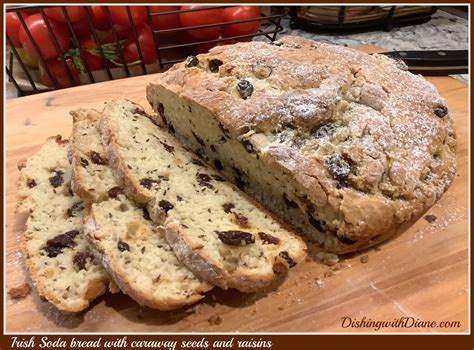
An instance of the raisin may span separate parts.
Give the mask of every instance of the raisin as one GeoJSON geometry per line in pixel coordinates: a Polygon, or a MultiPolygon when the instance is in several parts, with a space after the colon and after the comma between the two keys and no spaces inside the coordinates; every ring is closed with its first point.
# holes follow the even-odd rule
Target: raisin
{"type": "Polygon", "coordinates": [[[80,233],[76,230],[72,230],[67,232],[63,234],[58,235],[51,239],[47,240],[46,245],[43,249],[47,252],[49,258],[55,257],[61,253],[64,248],[73,248],[76,244],[73,239],[80,233]]]}
{"type": "Polygon", "coordinates": [[[205,145],[204,140],[197,135],[193,132],[192,133],[197,142],[202,146],[204,146],[205,145]]]}
{"type": "Polygon", "coordinates": [[[356,241],[350,239],[344,236],[337,236],[338,240],[344,244],[348,245],[352,245],[356,243],[356,241]]]}
{"type": "Polygon", "coordinates": [[[252,95],[254,90],[253,86],[249,81],[245,80],[240,80],[237,85],[237,90],[241,98],[245,100],[252,95]]]}
{"type": "Polygon", "coordinates": [[[443,105],[440,105],[435,108],[434,113],[437,117],[441,118],[445,117],[448,113],[448,111],[447,107],[443,105]]]}
{"type": "Polygon", "coordinates": [[[37,186],[37,184],[35,180],[33,179],[28,179],[26,183],[28,188],[33,188],[33,187],[37,186]]]}
{"type": "Polygon", "coordinates": [[[325,231],[323,229],[322,223],[318,220],[314,218],[311,214],[308,214],[308,219],[309,223],[319,231],[321,232],[325,231]]]}
{"type": "Polygon", "coordinates": [[[128,244],[120,240],[118,243],[117,247],[120,252],[129,251],[130,251],[130,248],[128,244]]]}
{"type": "Polygon", "coordinates": [[[336,128],[332,123],[322,125],[319,129],[318,128],[314,134],[315,138],[322,138],[327,136],[331,136],[335,132],[336,128]]]}
{"type": "Polygon", "coordinates": [[[329,171],[333,177],[337,180],[344,182],[347,178],[351,170],[351,168],[350,164],[339,155],[337,154],[333,154],[326,159],[326,165],[329,171]]]}
{"type": "Polygon", "coordinates": [[[227,231],[217,231],[218,238],[225,244],[234,246],[245,245],[253,244],[255,241],[255,237],[250,233],[242,231],[234,230],[231,230],[227,231]]]}
{"type": "Polygon", "coordinates": [[[124,193],[122,188],[118,186],[115,186],[108,190],[108,196],[111,198],[117,198],[118,195],[124,193]]]}
{"type": "Polygon", "coordinates": [[[243,189],[245,186],[246,185],[244,180],[243,179],[243,174],[239,169],[234,166],[232,166],[232,168],[235,174],[234,179],[235,183],[239,189],[243,189]]]}
{"type": "Polygon", "coordinates": [[[159,180],[155,180],[148,178],[144,178],[140,180],[140,185],[146,188],[147,189],[152,189],[150,188],[154,185],[152,184],[159,184],[160,182],[159,180]]]}
{"type": "Polygon", "coordinates": [[[164,210],[166,214],[169,210],[170,210],[174,208],[174,205],[170,202],[166,200],[160,200],[159,203],[160,208],[164,210]]]}
{"type": "Polygon", "coordinates": [[[199,61],[197,57],[192,55],[186,58],[185,63],[184,63],[186,68],[194,67],[198,65],[199,63],[199,61]]]}
{"type": "Polygon", "coordinates": [[[208,61],[209,66],[209,70],[213,73],[215,73],[219,71],[219,67],[224,63],[221,60],[217,59],[212,59],[208,61]]]}
{"type": "Polygon", "coordinates": [[[136,107],[134,111],[131,113],[140,115],[144,116],[147,116],[147,113],[142,109],[138,107],[136,107]]]}
{"type": "Polygon", "coordinates": [[[285,203],[288,207],[294,208],[298,208],[298,204],[292,200],[288,198],[287,194],[285,193],[283,193],[283,199],[285,203]]]}
{"type": "Polygon", "coordinates": [[[280,239],[264,232],[258,232],[259,237],[262,241],[262,243],[263,245],[268,244],[278,245],[280,243],[280,239]]]}
{"type": "Polygon", "coordinates": [[[148,211],[145,207],[142,208],[143,212],[143,216],[145,220],[147,220],[151,221],[151,218],[148,211]]]}
{"type": "Polygon", "coordinates": [[[436,221],[437,217],[434,215],[428,214],[430,215],[425,215],[424,218],[428,223],[434,223],[432,222],[436,221]]]}
{"type": "Polygon", "coordinates": [[[191,162],[192,163],[199,166],[204,166],[204,165],[200,160],[196,159],[192,159],[191,162]]]}
{"type": "Polygon", "coordinates": [[[80,160],[80,162],[81,166],[85,168],[86,167],[90,164],[89,163],[87,159],[81,157],[80,160]]]}
{"type": "Polygon", "coordinates": [[[156,107],[156,109],[159,115],[163,117],[164,115],[164,105],[161,103],[159,101],[156,107]]]}
{"type": "Polygon", "coordinates": [[[210,148],[212,152],[216,152],[216,147],[215,146],[211,144],[210,147],[210,148]]]}
{"type": "Polygon", "coordinates": [[[73,263],[77,266],[79,270],[83,270],[87,269],[85,267],[87,262],[87,258],[92,259],[92,256],[89,254],[85,252],[79,252],[75,254],[73,258],[73,263]]]}
{"type": "Polygon", "coordinates": [[[94,151],[90,151],[89,155],[91,159],[91,160],[94,164],[101,165],[106,165],[107,163],[107,161],[98,153],[94,151]]]}
{"type": "Polygon", "coordinates": [[[283,251],[279,253],[279,256],[285,260],[290,268],[294,267],[296,264],[291,258],[289,255],[290,254],[286,251],[283,251]]]}
{"type": "Polygon", "coordinates": [[[50,184],[55,188],[61,186],[64,181],[63,177],[62,176],[64,173],[62,171],[58,170],[59,171],[55,171],[55,175],[49,178],[50,184]]]}
{"type": "Polygon", "coordinates": [[[222,176],[216,175],[212,175],[212,178],[216,181],[220,182],[224,182],[225,180],[222,176]]]}
{"type": "Polygon", "coordinates": [[[247,152],[249,153],[253,153],[255,152],[254,147],[250,141],[246,140],[242,142],[242,144],[247,152]]]}
{"type": "Polygon", "coordinates": [[[67,211],[67,216],[70,217],[77,217],[78,212],[82,211],[84,208],[84,206],[82,202],[78,202],[71,206],[71,208],[68,208],[67,211]]]}
{"type": "Polygon", "coordinates": [[[248,220],[249,219],[242,214],[236,213],[234,212],[235,221],[237,225],[243,228],[249,228],[250,226],[248,220]]]}
{"type": "Polygon", "coordinates": [[[224,168],[221,162],[219,161],[221,160],[216,159],[214,162],[215,168],[220,171],[222,171],[224,168]]]}
{"type": "Polygon", "coordinates": [[[224,203],[223,206],[225,213],[230,213],[231,209],[235,208],[235,205],[233,203],[227,202],[228,203],[224,203]]]}
{"type": "Polygon", "coordinates": [[[172,153],[174,152],[174,147],[167,144],[165,142],[159,141],[163,146],[167,152],[172,153]]]}
{"type": "Polygon", "coordinates": [[[197,173],[196,176],[199,185],[207,187],[211,189],[214,189],[214,186],[211,184],[209,183],[213,180],[212,179],[208,174],[197,173]]]}

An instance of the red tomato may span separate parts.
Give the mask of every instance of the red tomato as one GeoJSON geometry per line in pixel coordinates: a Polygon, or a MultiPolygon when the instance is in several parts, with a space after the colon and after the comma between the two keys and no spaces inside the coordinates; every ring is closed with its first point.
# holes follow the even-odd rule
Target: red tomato
{"type": "MultiPolygon", "coordinates": [[[[110,15],[114,24],[118,24],[129,27],[133,24],[130,23],[127,10],[127,6],[109,6],[110,15]]],[[[137,26],[143,23],[147,20],[147,14],[145,6],[129,6],[130,11],[134,26],[137,26]]]]}
{"type": "Polygon", "coordinates": [[[21,43],[19,39],[19,29],[21,25],[20,21],[17,14],[13,12],[8,12],[10,13],[6,13],[6,32],[13,44],[16,48],[22,47],[21,43]]]}
{"type": "MultiPolygon", "coordinates": [[[[34,41],[37,45],[44,59],[47,60],[58,56],[54,45],[43,18],[42,18],[41,14],[34,14],[29,17],[25,21],[34,41]]],[[[69,49],[70,43],[69,33],[65,25],[54,21],[55,20],[49,20],[52,31],[58,42],[60,49],[63,53],[69,49]]],[[[32,42],[30,41],[24,28],[21,25],[19,33],[19,39],[24,49],[31,55],[36,55],[37,53],[32,42]]]]}
{"type": "Polygon", "coordinates": [[[91,29],[87,20],[88,19],[84,19],[80,21],[73,23],[72,24],[73,29],[78,39],[89,38],[91,35],[91,29]]]}
{"type": "MultiPolygon", "coordinates": [[[[133,36],[130,28],[120,25],[116,24],[115,23],[113,27],[114,29],[118,40],[126,39],[134,41],[133,40],[133,36]]],[[[113,34],[112,29],[108,31],[106,36],[104,40],[105,43],[114,43],[115,39],[113,34]]]]}
{"type": "MultiPolygon", "coordinates": [[[[85,18],[85,11],[83,6],[64,6],[67,12],[69,18],[72,23],[80,21],[85,18]]],[[[59,22],[66,23],[67,21],[65,16],[61,7],[53,7],[49,8],[45,8],[44,11],[48,18],[52,19],[59,22]]]]}
{"type": "MultiPolygon", "coordinates": [[[[152,28],[155,30],[171,29],[180,27],[179,15],[177,12],[176,14],[162,15],[152,16],[152,28]]],[[[181,8],[178,6],[149,6],[150,13],[160,13],[165,12],[176,11],[181,8]]]]}
{"type": "MultiPolygon", "coordinates": [[[[258,6],[239,6],[235,7],[231,7],[222,9],[224,22],[237,21],[256,18],[260,17],[260,10],[258,6]]],[[[253,21],[237,24],[232,24],[223,26],[223,31],[226,37],[245,35],[253,34],[257,32],[260,26],[260,21],[253,21]]]]}
{"type": "MultiPolygon", "coordinates": [[[[143,58],[144,64],[152,64],[156,62],[157,58],[157,52],[155,44],[153,38],[153,34],[150,27],[144,23],[143,25],[137,28],[137,37],[140,47],[143,58]]],[[[140,60],[140,56],[138,52],[137,46],[135,42],[132,37],[126,45],[123,50],[123,52],[126,63],[128,63],[140,60]]]]}
{"type": "MultiPolygon", "coordinates": [[[[83,39],[85,40],[81,40],[80,44],[83,49],[83,52],[85,60],[86,60],[90,70],[92,71],[101,70],[104,68],[104,62],[101,56],[98,56],[91,53],[86,50],[88,49],[92,49],[97,48],[97,45],[94,40],[90,39],[83,39]]],[[[87,70],[85,65],[84,64],[84,68],[85,72],[87,70]]]]}
{"type": "Polygon", "coordinates": [[[99,30],[105,31],[109,29],[110,28],[110,24],[108,18],[105,13],[103,6],[90,6],[92,21],[95,28],[99,30]]]}
{"type": "MultiPolygon", "coordinates": [[[[53,59],[45,62],[51,74],[55,79],[58,85],[57,89],[58,88],[67,88],[79,84],[79,71],[72,65],[72,60],[68,59],[66,60],[68,68],[71,73],[73,80],[75,84],[72,84],[70,80],[69,75],[65,69],[62,61],[57,59],[53,59]]],[[[54,83],[49,76],[45,68],[40,64],[40,69],[41,79],[44,85],[52,88],[56,88],[54,83]]]]}
{"type": "MultiPolygon", "coordinates": [[[[205,25],[224,22],[223,21],[222,9],[209,9],[201,11],[180,13],[179,15],[180,21],[183,27],[197,26],[201,25],[205,25]]],[[[219,35],[221,30],[220,26],[191,30],[187,32],[197,39],[202,40],[207,40],[216,39],[219,35]]],[[[180,10],[185,10],[210,7],[208,6],[190,5],[192,6],[182,6],[180,10]]]]}

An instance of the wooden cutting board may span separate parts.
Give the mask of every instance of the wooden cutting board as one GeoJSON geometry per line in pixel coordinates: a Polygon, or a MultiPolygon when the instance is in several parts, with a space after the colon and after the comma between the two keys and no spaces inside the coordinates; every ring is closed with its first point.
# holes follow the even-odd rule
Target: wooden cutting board
{"type": "MultiPolygon", "coordinates": [[[[170,332],[174,331],[197,332],[201,331],[278,332],[336,332],[373,331],[373,329],[342,328],[342,317],[358,320],[390,321],[403,315],[424,321],[460,321],[460,327],[436,328],[415,327],[381,329],[385,331],[467,332],[468,326],[468,85],[448,77],[429,78],[447,100],[455,121],[458,140],[457,173],[453,185],[428,213],[437,216],[432,224],[422,218],[401,235],[377,248],[345,259],[331,267],[314,261],[302,263],[293,269],[287,281],[277,289],[255,294],[250,294],[214,289],[197,307],[171,312],[161,312],[141,307],[126,296],[120,294],[103,296],[88,311],[78,315],[62,315],[46,302],[41,301],[34,289],[25,299],[14,301],[7,297],[6,310],[6,332],[170,332]],[[209,322],[219,316],[222,322],[209,322]]],[[[147,106],[144,94],[147,83],[153,80],[153,75],[102,83],[15,99],[7,102],[6,111],[6,275],[6,290],[26,282],[32,284],[25,272],[18,239],[25,220],[14,215],[18,161],[33,154],[48,136],[59,134],[69,137],[72,122],[67,111],[80,107],[101,109],[105,101],[119,97],[125,97],[147,106]]],[[[366,51],[378,51],[372,47],[362,47],[366,51]]]]}

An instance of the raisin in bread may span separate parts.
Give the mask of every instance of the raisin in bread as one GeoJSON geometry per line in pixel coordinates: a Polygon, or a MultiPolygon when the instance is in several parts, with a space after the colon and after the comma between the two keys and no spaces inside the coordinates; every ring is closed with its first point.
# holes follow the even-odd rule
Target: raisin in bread
{"type": "Polygon", "coordinates": [[[83,233],[83,217],[84,205],[80,198],[74,195],[70,189],[70,181],[71,173],[67,158],[68,143],[59,136],[48,139],[41,149],[20,166],[19,192],[20,194],[18,210],[29,214],[24,235],[24,247],[26,259],[26,264],[40,295],[56,306],[59,310],[69,313],[79,312],[87,308],[92,301],[107,291],[109,278],[99,261],[95,256],[83,233]]]}
{"type": "Polygon", "coordinates": [[[215,285],[225,288],[235,288],[245,292],[255,291],[271,284],[287,273],[288,269],[303,259],[305,255],[305,246],[301,239],[286,230],[234,186],[227,182],[214,170],[205,165],[191,153],[187,151],[169,134],[146,117],[143,108],[127,100],[116,100],[107,104],[101,117],[101,136],[109,158],[115,160],[111,163],[113,172],[120,185],[124,187],[128,195],[137,200],[148,199],[148,209],[153,220],[164,227],[167,239],[179,259],[198,275],[215,285]]]}
{"type": "Polygon", "coordinates": [[[226,176],[273,211],[333,252],[342,253],[363,249],[387,239],[417,218],[439,198],[450,185],[455,173],[455,137],[452,118],[446,104],[433,85],[420,76],[413,75],[400,64],[382,55],[370,55],[352,49],[321,43],[298,37],[284,37],[281,41],[273,43],[251,42],[213,48],[209,53],[190,58],[161,74],[147,89],[147,99],[173,134],[195,152],[202,155],[226,176]]]}
{"type": "Polygon", "coordinates": [[[118,187],[112,175],[104,149],[101,143],[98,125],[100,113],[94,110],[81,109],[70,112],[73,116],[74,126],[71,141],[70,156],[72,160],[72,172],[76,182],[73,188],[78,191],[77,194],[85,199],[93,199],[90,212],[85,218],[84,228],[86,235],[98,252],[104,266],[120,289],[139,303],[155,309],[168,310],[191,304],[204,297],[202,293],[212,288],[212,286],[198,278],[178,260],[164,237],[164,233],[159,230],[150,219],[147,210],[124,198],[122,189],[118,187]]]}

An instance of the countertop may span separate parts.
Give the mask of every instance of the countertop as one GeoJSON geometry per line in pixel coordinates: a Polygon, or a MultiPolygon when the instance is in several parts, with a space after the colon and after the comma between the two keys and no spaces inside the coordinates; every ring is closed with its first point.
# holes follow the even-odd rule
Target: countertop
{"type": "MultiPolygon", "coordinates": [[[[363,33],[351,34],[319,33],[311,33],[303,30],[290,28],[290,19],[283,20],[283,25],[285,29],[280,35],[294,35],[309,38],[317,41],[348,46],[367,45],[373,45],[384,48],[391,51],[400,50],[462,50],[469,49],[468,32],[468,19],[463,18],[440,9],[433,16],[431,20],[425,23],[417,25],[395,28],[388,32],[381,30],[363,33]]],[[[452,76],[463,81],[467,82],[468,78],[467,74],[452,76]]]]}

